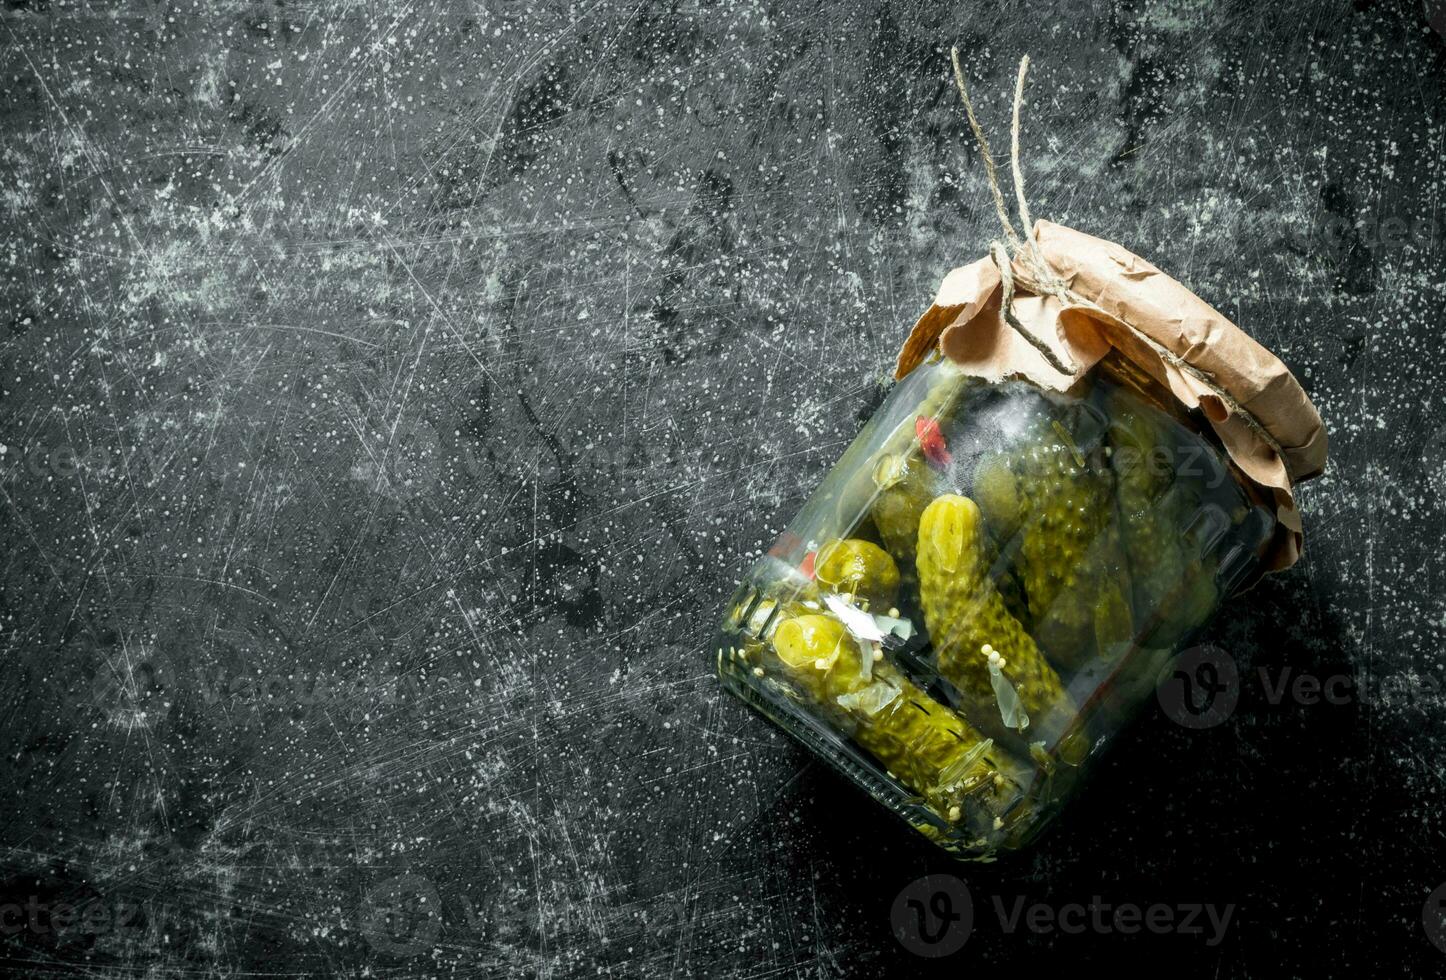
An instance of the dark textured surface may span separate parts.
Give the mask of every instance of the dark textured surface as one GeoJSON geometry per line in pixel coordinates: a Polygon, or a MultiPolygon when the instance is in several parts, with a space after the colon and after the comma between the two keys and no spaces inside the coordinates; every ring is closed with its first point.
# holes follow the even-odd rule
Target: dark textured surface
{"type": "Polygon", "coordinates": [[[938,968],[955,975],[1151,965],[1188,977],[1440,975],[1446,962],[1422,929],[1422,902],[1446,877],[1442,632],[1446,625],[1442,324],[1446,53],[1420,2],[859,4],[583,2],[66,3],[8,0],[0,17],[0,625],[4,899],[38,911],[3,914],[0,960],[12,975],[92,970],[97,975],[860,976],[938,968]],[[1035,212],[1136,247],[1233,316],[1292,365],[1326,417],[1333,439],[1329,474],[1302,492],[1309,544],[1302,564],[1232,604],[1211,635],[1248,669],[1241,709],[1225,726],[1194,733],[1151,715],[1124,736],[1054,835],[1014,866],[953,867],[716,688],[710,631],[732,584],[854,434],[905,330],[948,268],[982,254],[994,221],[945,73],[947,44],[960,43],[987,120],[1000,135],[1016,58],[1035,58],[1025,137],[1035,212]],[[1218,946],[1198,936],[1003,933],[991,906],[1001,901],[1235,904],[1234,922],[1218,946]],[[927,871],[960,873],[975,897],[976,929],[963,951],[941,962],[915,958],[892,939],[889,908],[900,888],[927,871]],[[1254,670],[1356,678],[1349,704],[1274,703],[1254,670]]]}

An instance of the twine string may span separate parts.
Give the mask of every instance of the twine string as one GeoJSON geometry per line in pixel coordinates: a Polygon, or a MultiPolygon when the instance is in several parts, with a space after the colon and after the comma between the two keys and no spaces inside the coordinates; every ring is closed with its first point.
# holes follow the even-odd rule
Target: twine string
{"type": "MultiPolygon", "coordinates": [[[[1027,55],[1021,60],[1015,88],[1011,132],[1011,170],[1019,216],[1024,229],[1023,238],[1018,234],[1010,217],[999,182],[997,168],[986,136],[975,112],[962,71],[957,47],[952,47],[951,57],[954,79],[985,166],[987,179],[1007,245],[996,240],[990,245],[990,254],[1000,272],[1004,290],[1001,312],[1008,325],[1042,355],[1052,368],[1063,374],[1073,376],[1080,370],[1067,353],[1063,358],[1049,345],[1026,328],[1013,311],[1012,304],[1016,283],[1037,293],[1054,295],[1063,302],[1067,299],[1067,288],[1050,271],[1033,238],[1033,225],[1025,196],[1019,145],[1021,109],[1024,85],[1029,62],[1027,55]],[[1026,274],[1020,276],[1012,266],[1017,257],[1026,274]]],[[[1061,349],[1068,350],[1061,336],[1061,349]]]]}
{"type": "Polygon", "coordinates": [[[1014,95],[1011,128],[1011,170],[1019,216],[1026,240],[1033,241],[1033,225],[1028,206],[1024,189],[1024,180],[1020,163],[1020,130],[1021,110],[1025,80],[1030,62],[1029,57],[1025,53],[1019,64],[1014,95]]]}
{"type": "Polygon", "coordinates": [[[1018,245],[1019,238],[1010,219],[998,181],[996,165],[986,136],[976,116],[963,76],[957,46],[951,49],[951,60],[956,85],[964,105],[969,123],[983,160],[989,185],[994,201],[996,212],[1005,235],[1011,244],[1018,245]]]}

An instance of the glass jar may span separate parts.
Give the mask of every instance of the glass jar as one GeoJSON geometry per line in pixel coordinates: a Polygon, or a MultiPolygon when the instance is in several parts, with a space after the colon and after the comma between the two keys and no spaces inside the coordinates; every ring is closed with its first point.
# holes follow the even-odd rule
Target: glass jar
{"type": "Polygon", "coordinates": [[[987,860],[1032,841],[1060,808],[1093,755],[1152,697],[1160,669],[1231,591],[1256,574],[1276,523],[1267,501],[1178,402],[1125,359],[1112,353],[1066,395],[1018,381],[986,384],[937,356],[898,383],[807,504],[749,574],[727,608],[717,655],[722,682],[927,837],[963,858],[987,860]]]}

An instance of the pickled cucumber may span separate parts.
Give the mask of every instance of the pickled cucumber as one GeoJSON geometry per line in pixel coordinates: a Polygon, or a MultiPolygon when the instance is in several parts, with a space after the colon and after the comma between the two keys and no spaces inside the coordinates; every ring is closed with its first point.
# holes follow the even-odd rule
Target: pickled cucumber
{"type": "Polygon", "coordinates": [[[995,670],[1007,680],[1029,717],[1041,717],[1069,705],[1059,676],[1040,653],[1034,641],[1010,612],[988,575],[987,548],[980,509],[970,498],[948,493],[935,499],[922,515],[917,550],[921,604],[940,673],[962,693],[978,700],[999,699],[995,670]]]}
{"type": "Polygon", "coordinates": [[[951,710],[933,699],[889,662],[875,658],[831,616],[807,613],[780,622],[772,637],[773,649],[791,681],[821,704],[836,707],[851,725],[853,738],[901,782],[919,794],[948,819],[960,820],[971,796],[992,821],[1019,793],[1018,768],[992,748],[992,743],[951,710]]]}
{"type": "Polygon", "coordinates": [[[1174,479],[1169,442],[1158,421],[1139,409],[1122,392],[1112,392],[1109,403],[1112,420],[1110,432],[1111,464],[1115,473],[1121,531],[1132,575],[1135,607],[1142,611],[1158,609],[1162,599],[1182,582],[1184,571],[1179,532],[1162,501],[1174,479]]]}
{"type": "Polygon", "coordinates": [[[973,487],[991,529],[1001,540],[1020,535],[1018,564],[1034,638],[1056,664],[1074,669],[1104,647],[1128,640],[1133,630],[1123,549],[1113,522],[1112,475],[1098,453],[1079,447],[1064,422],[1071,421],[1071,411],[1050,406],[1030,420],[1029,432],[1020,446],[982,458],[974,473],[973,487]]]}
{"type": "Polygon", "coordinates": [[[1001,541],[1010,539],[1017,533],[1022,517],[1022,508],[1017,481],[1004,454],[992,454],[983,458],[976,468],[973,480],[973,497],[985,515],[995,537],[1001,541]]]}
{"type": "Polygon", "coordinates": [[[1188,519],[1187,508],[1193,503],[1192,496],[1174,487],[1176,447],[1166,428],[1167,422],[1135,404],[1123,391],[1113,391],[1107,401],[1112,419],[1110,440],[1122,539],[1131,575],[1134,605],[1142,617],[1151,616],[1156,624],[1145,641],[1151,646],[1169,647],[1209,616],[1218,599],[1213,560],[1203,561],[1189,554],[1182,531],[1188,519]]]}
{"type": "Polygon", "coordinates": [[[819,583],[839,593],[852,595],[868,604],[868,608],[874,612],[884,612],[894,605],[897,598],[900,577],[898,567],[889,553],[872,542],[856,538],[831,541],[818,550],[814,567],[814,576],[819,583]]]}
{"type": "Polygon", "coordinates": [[[1130,586],[1118,528],[1111,522],[1104,525],[1088,551],[1073,584],[1057,595],[1047,614],[1037,625],[1035,635],[1038,642],[1062,668],[1078,668],[1092,657],[1111,659],[1129,646],[1135,630],[1130,601],[1130,586]]]}
{"type": "Polygon", "coordinates": [[[936,479],[921,451],[916,451],[904,455],[884,454],[875,466],[875,479],[879,492],[873,503],[871,513],[875,525],[887,549],[900,563],[914,562],[917,532],[920,516],[936,494],[936,479]]]}

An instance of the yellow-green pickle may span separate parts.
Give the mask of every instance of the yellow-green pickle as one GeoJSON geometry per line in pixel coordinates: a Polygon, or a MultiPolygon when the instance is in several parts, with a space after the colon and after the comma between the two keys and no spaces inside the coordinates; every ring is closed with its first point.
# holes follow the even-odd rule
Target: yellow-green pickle
{"type": "Polygon", "coordinates": [[[920,600],[938,671],[961,692],[980,702],[995,698],[1002,708],[1001,722],[1007,727],[1024,732],[1033,719],[1063,707],[1068,702],[1059,676],[1015,617],[1009,612],[989,575],[982,517],[978,507],[970,498],[944,493],[932,501],[920,518],[917,554],[920,600]],[[1010,685],[1001,699],[1001,682],[1010,685]]]}
{"type": "Polygon", "coordinates": [[[1255,578],[1276,524],[1270,500],[1239,474],[1200,418],[1175,409],[1165,388],[1103,364],[1061,393],[1020,380],[979,381],[938,355],[905,376],[767,556],[755,565],[727,611],[718,649],[719,674],[730,688],[935,842],[965,859],[990,860],[1033,839],[1056,812],[1101,744],[1152,696],[1157,671],[1237,584],[1255,578]]]}

